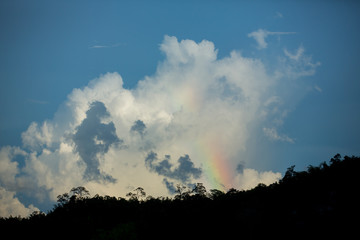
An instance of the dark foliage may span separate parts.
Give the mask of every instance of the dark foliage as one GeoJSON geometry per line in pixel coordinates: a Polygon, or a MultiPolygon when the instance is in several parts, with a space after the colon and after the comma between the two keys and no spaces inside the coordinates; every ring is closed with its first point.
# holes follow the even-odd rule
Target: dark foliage
{"type": "Polygon", "coordinates": [[[95,195],[90,198],[87,190],[82,187],[73,188],[70,192],[58,196],[58,204],[47,214],[35,212],[27,218],[13,217],[0,219],[0,230],[4,236],[10,236],[15,239],[25,238],[44,239],[211,239],[226,239],[230,238],[255,239],[266,237],[272,237],[278,239],[339,238],[344,239],[357,235],[356,227],[359,223],[359,184],[358,175],[360,164],[360,158],[337,155],[330,160],[329,166],[326,162],[317,167],[309,166],[307,171],[296,172],[293,166],[289,168],[281,181],[268,186],[260,184],[252,190],[242,191],[231,189],[226,193],[213,189],[208,192],[201,183],[196,184],[192,191],[185,186],[177,186],[177,194],[173,199],[163,197],[157,198],[147,197],[143,188],[139,187],[127,195],[129,199],[95,195]]]}

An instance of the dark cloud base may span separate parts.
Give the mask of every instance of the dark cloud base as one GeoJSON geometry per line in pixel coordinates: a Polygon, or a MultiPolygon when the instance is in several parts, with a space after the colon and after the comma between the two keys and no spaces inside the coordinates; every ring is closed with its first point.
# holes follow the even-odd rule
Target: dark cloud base
{"type": "Polygon", "coordinates": [[[167,188],[170,193],[175,193],[175,183],[168,180],[171,179],[179,181],[184,184],[191,185],[191,179],[197,179],[201,177],[202,173],[202,168],[196,168],[188,155],[181,156],[177,162],[178,164],[176,168],[170,161],[171,159],[171,155],[166,155],[162,161],[159,161],[156,152],[150,152],[145,159],[145,163],[147,168],[151,171],[155,172],[160,175],[165,177],[163,180],[163,182],[167,188]]]}
{"type": "Polygon", "coordinates": [[[137,120],[137,122],[136,120],[130,130],[133,132],[137,132],[142,138],[145,134],[146,126],[143,121],[139,120],[137,120]]]}
{"type": "Polygon", "coordinates": [[[77,128],[75,133],[72,138],[75,144],[75,150],[80,156],[86,165],[86,169],[83,177],[88,180],[111,182],[116,182],[116,179],[109,175],[100,172],[98,155],[107,153],[109,147],[113,144],[121,144],[123,141],[117,137],[115,127],[113,121],[106,124],[102,123],[102,119],[109,117],[110,115],[103,102],[96,101],[91,104],[89,109],[86,113],[86,117],[83,121],[77,128]]]}

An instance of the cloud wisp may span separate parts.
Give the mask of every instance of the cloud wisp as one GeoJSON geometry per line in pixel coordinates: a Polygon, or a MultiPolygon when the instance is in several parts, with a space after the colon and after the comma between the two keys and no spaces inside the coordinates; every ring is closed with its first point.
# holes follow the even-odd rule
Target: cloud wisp
{"type": "MultiPolygon", "coordinates": [[[[181,183],[187,185],[202,182],[208,188],[226,190],[232,187],[243,189],[254,187],[259,183],[269,184],[280,179],[281,173],[270,171],[259,171],[252,164],[252,159],[246,158],[251,148],[249,140],[259,135],[268,137],[272,141],[279,141],[296,144],[293,139],[277,132],[296,102],[289,100],[289,96],[295,96],[306,89],[299,89],[297,83],[299,78],[312,75],[318,65],[300,49],[294,53],[281,51],[277,68],[269,72],[261,59],[245,57],[239,51],[233,51],[225,58],[218,58],[214,44],[206,39],[198,43],[191,40],[179,40],[175,37],[166,36],[159,47],[165,56],[153,75],[144,77],[134,89],[123,88],[123,80],[119,73],[107,73],[92,81],[83,89],[74,89],[52,119],[39,123],[31,123],[27,130],[22,133],[23,147],[4,147],[0,149],[0,161],[7,173],[0,176],[0,193],[7,196],[0,199],[0,203],[12,207],[12,211],[1,210],[0,214],[5,215],[16,213],[25,214],[43,201],[55,201],[57,196],[76,186],[83,185],[93,193],[122,196],[135,186],[141,186],[152,196],[165,195],[174,191],[176,184],[181,183]],[[17,194],[38,200],[34,202],[26,202],[26,198],[18,198],[17,194]],[[22,159],[22,164],[18,164],[18,158],[22,159]]],[[[269,35],[293,34],[277,32],[261,32],[252,36],[266,47],[265,38],[269,35]]]]}
{"type": "Polygon", "coordinates": [[[88,47],[90,49],[99,49],[110,48],[114,48],[126,45],[127,44],[121,43],[117,43],[113,44],[93,44],[88,47]]]}
{"type": "Polygon", "coordinates": [[[279,35],[277,36],[283,35],[287,35],[296,34],[296,32],[273,32],[263,29],[257,29],[259,30],[249,33],[247,36],[254,39],[257,43],[257,47],[259,50],[267,48],[268,42],[267,44],[266,39],[268,36],[279,35]]]}
{"type": "Polygon", "coordinates": [[[295,141],[295,140],[285,135],[279,135],[276,129],[277,128],[268,128],[264,127],[263,130],[264,134],[270,139],[274,141],[281,141],[290,143],[294,143],[295,141]]]}

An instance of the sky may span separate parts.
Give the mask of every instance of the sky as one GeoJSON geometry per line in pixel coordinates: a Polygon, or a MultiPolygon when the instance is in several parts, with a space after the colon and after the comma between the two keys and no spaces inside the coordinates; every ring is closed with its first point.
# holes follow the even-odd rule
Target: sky
{"type": "Polygon", "coordinates": [[[101,1],[32,1],[0,1],[0,216],[18,215],[25,216],[36,210],[49,211],[59,196],[77,186],[84,186],[93,194],[125,197],[127,193],[140,186],[151,196],[173,196],[178,183],[190,188],[197,182],[203,183],[207,189],[250,189],[260,183],[269,184],[280,180],[289,166],[296,165],[295,170],[300,171],[328,160],[337,153],[344,155],[359,155],[360,89],[360,46],[360,3],[355,1],[101,1]]]}

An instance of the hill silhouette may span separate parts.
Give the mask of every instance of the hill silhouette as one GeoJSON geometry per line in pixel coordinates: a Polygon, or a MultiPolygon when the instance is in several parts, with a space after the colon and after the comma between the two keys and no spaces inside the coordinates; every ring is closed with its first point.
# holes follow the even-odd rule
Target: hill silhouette
{"type": "Polygon", "coordinates": [[[231,238],[242,239],[257,239],[268,237],[279,239],[330,238],[346,238],[357,235],[357,227],[359,223],[359,176],[360,158],[355,156],[342,158],[338,153],[328,163],[324,162],[316,167],[310,165],[306,171],[296,172],[293,165],[288,168],[282,180],[268,186],[260,184],[252,190],[242,191],[231,189],[225,192],[214,189],[207,191],[200,182],[191,190],[181,185],[177,185],[177,194],[172,198],[164,197],[154,198],[146,195],[144,189],[140,187],[127,194],[128,199],[97,195],[90,197],[88,191],[83,187],[75,187],[69,192],[58,196],[58,202],[51,211],[46,214],[39,212],[35,212],[26,218],[12,217],[0,219],[0,230],[3,236],[10,236],[15,239],[25,238],[42,239],[160,239],[227,239],[231,238]]]}

